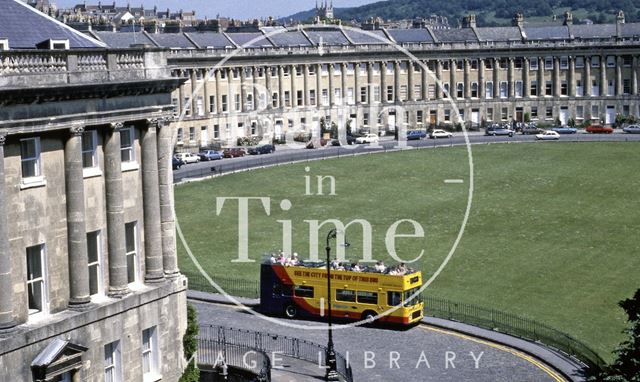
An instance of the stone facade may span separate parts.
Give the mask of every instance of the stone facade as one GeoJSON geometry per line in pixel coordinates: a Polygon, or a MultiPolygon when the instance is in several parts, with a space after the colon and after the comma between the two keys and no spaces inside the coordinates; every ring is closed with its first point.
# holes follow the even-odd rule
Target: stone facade
{"type": "Polygon", "coordinates": [[[107,374],[114,375],[114,381],[177,381],[183,370],[182,336],[186,328],[186,279],[180,275],[177,266],[170,176],[171,132],[169,121],[172,117],[171,93],[180,83],[166,68],[166,53],[158,49],[97,49],[51,51],[11,50],[0,52],[0,381],[104,381],[107,374]]]}
{"type": "MultiPolygon", "coordinates": [[[[614,25],[573,25],[569,13],[563,26],[527,26],[521,15],[515,16],[513,27],[479,28],[473,16],[465,18],[464,28],[435,30],[431,28],[360,30],[345,27],[311,26],[294,29],[264,28],[254,36],[232,33],[189,33],[180,44],[176,34],[168,44],[166,36],[147,34],[152,44],[169,48],[168,62],[174,76],[187,80],[171,95],[181,122],[175,124],[178,149],[197,150],[197,146],[233,145],[238,137],[254,135],[281,138],[287,135],[317,130],[321,118],[335,122],[342,128],[350,119],[352,129],[371,131],[392,130],[397,127],[426,129],[440,124],[451,125],[464,122],[469,127],[477,127],[483,123],[522,121],[527,117],[541,123],[600,121],[611,125],[618,114],[639,115],[638,77],[640,73],[640,24],[625,23],[622,13],[614,25]]],[[[110,35],[98,35],[108,44],[110,35]]]]}

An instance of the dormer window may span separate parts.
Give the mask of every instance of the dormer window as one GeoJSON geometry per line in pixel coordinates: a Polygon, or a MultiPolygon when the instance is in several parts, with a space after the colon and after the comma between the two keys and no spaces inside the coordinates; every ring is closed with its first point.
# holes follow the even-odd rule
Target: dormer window
{"type": "Polygon", "coordinates": [[[40,43],[35,46],[39,49],[58,50],[66,50],[70,49],[69,46],[69,40],[67,39],[62,39],[58,40],[54,39],[49,39],[40,43]]]}

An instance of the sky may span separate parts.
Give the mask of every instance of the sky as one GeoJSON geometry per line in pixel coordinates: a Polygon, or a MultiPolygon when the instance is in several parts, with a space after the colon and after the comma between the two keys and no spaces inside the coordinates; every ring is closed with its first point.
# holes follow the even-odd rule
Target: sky
{"type": "MultiPolygon", "coordinates": [[[[257,18],[265,18],[269,16],[280,17],[288,16],[297,12],[314,8],[317,0],[192,0],[115,0],[118,6],[125,6],[129,1],[131,6],[139,7],[141,4],[152,9],[155,4],[161,9],[180,10],[195,10],[197,17],[207,17],[211,18],[217,15],[243,20],[257,18]]],[[[372,3],[380,0],[333,0],[334,8],[349,7],[372,3]]],[[[86,1],[87,4],[97,4],[99,0],[50,0],[60,8],[67,8],[86,1]]],[[[103,4],[112,4],[114,0],[101,0],[103,4]]]]}

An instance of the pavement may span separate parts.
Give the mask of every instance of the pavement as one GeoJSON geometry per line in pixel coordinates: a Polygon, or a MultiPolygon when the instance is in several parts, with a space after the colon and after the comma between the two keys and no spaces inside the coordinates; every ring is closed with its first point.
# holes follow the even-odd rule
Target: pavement
{"type": "MultiPolygon", "coordinates": [[[[423,324],[405,331],[363,327],[352,327],[347,330],[333,331],[337,351],[348,357],[353,369],[355,381],[382,380],[441,381],[507,382],[586,381],[582,374],[583,366],[578,361],[544,346],[490,330],[483,329],[457,322],[425,316],[423,324]],[[447,363],[447,357],[455,357],[455,362],[447,363]],[[400,360],[396,363],[391,361],[396,354],[400,360]]],[[[199,311],[201,324],[221,325],[301,338],[322,344],[326,341],[325,330],[314,330],[311,326],[318,326],[318,322],[281,320],[276,323],[252,315],[247,311],[259,306],[259,299],[236,298],[243,308],[229,306],[234,304],[224,295],[189,290],[187,295],[199,311]]],[[[323,375],[324,370],[318,368],[317,364],[296,360],[287,360],[285,367],[274,369],[274,381],[312,381],[323,375]]]]}

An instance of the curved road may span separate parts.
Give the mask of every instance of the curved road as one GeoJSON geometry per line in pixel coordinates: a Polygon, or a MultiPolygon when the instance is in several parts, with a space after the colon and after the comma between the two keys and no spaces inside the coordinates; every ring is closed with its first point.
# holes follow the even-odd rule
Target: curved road
{"type": "MultiPolygon", "coordinates": [[[[189,178],[198,178],[257,167],[268,166],[292,162],[355,155],[373,152],[396,150],[397,142],[390,137],[383,137],[377,147],[370,145],[354,145],[343,147],[327,147],[316,149],[304,149],[304,145],[296,143],[290,146],[286,145],[278,145],[275,153],[264,155],[249,155],[237,158],[228,158],[220,160],[186,165],[173,172],[174,184],[189,178]]],[[[560,141],[578,141],[582,142],[605,141],[640,141],[640,134],[629,134],[618,132],[611,134],[590,134],[582,132],[577,134],[561,135],[560,141]]],[[[470,144],[480,144],[514,142],[530,142],[547,143],[536,140],[534,135],[495,136],[486,136],[476,131],[468,134],[470,144]]],[[[464,137],[460,132],[451,139],[426,139],[414,141],[400,142],[406,144],[406,148],[421,148],[442,147],[454,145],[461,145],[465,143],[464,137]]]]}
{"type": "MultiPolygon", "coordinates": [[[[366,327],[357,327],[334,331],[334,340],[336,351],[348,357],[356,381],[412,381],[462,382],[466,381],[481,382],[558,382],[565,381],[559,373],[532,357],[510,348],[457,333],[423,325],[406,330],[394,330],[366,327]]],[[[320,344],[326,344],[327,338],[326,331],[299,329],[269,322],[233,306],[191,301],[198,310],[200,325],[219,325],[293,337],[304,339],[320,344]]],[[[297,325],[317,325],[317,322],[295,321],[297,325]]]]}

